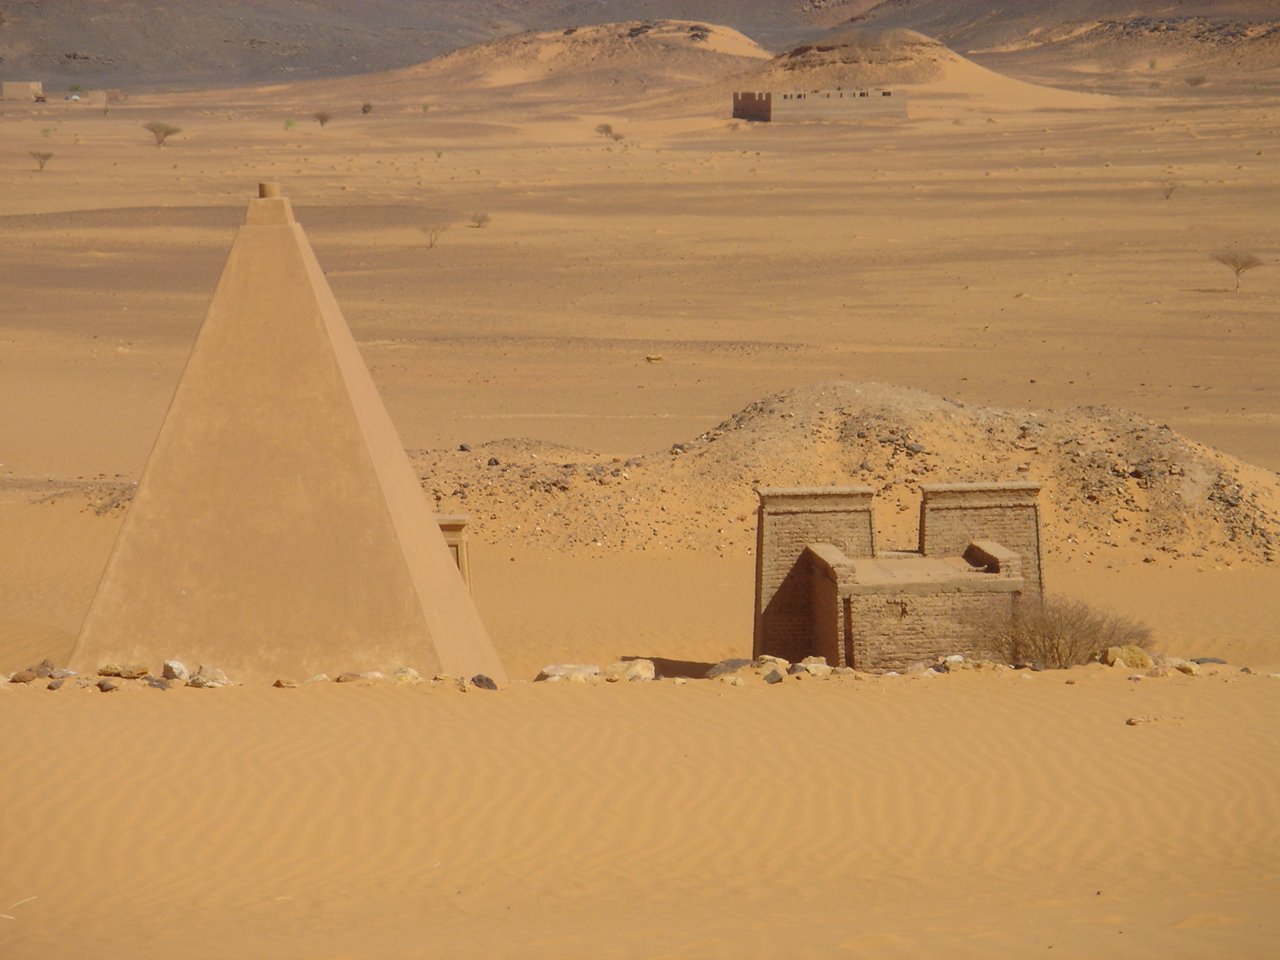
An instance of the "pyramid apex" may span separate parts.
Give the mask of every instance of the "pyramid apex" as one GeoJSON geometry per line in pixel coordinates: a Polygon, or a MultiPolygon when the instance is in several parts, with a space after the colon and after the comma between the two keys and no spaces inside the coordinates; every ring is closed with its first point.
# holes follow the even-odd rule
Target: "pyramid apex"
{"type": "Polygon", "coordinates": [[[291,204],[288,198],[282,196],[279,182],[261,182],[258,186],[258,197],[250,201],[245,221],[245,225],[266,225],[291,224],[295,222],[292,213],[291,204]]]}

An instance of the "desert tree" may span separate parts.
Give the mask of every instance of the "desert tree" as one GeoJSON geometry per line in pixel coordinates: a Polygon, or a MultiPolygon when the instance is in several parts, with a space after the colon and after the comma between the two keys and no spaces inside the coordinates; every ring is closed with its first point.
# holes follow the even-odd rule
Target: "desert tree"
{"type": "Polygon", "coordinates": [[[595,133],[604,137],[613,137],[614,133],[612,125],[607,123],[600,123],[595,128],[595,133]]]}
{"type": "Polygon", "coordinates": [[[318,111],[313,114],[313,117],[320,126],[324,127],[332,118],[331,114],[325,111],[318,111]]]}
{"type": "Polygon", "coordinates": [[[1263,265],[1263,261],[1255,255],[1233,250],[1216,253],[1211,256],[1213,260],[1224,265],[1233,271],[1235,283],[1234,292],[1239,293],[1242,274],[1251,269],[1263,265]]]}
{"type": "Polygon", "coordinates": [[[427,249],[434,249],[444,232],[449,229],[450,224],[446,222],[431,222],[424,225],[419,228],[426,238],[427,249]]]}
{"type": "Polygon", "coordinates": [[[47,162],[54,156],[52,152],[38,151],[31,151],[30,156],[36,161],[38,171],[43,171],[47,162]]]}
{"type": "Polygon", "coordinates": [[[163,147],[167,138],[181,132],[181,128],[166,123],[153,121],[143,125],[146,130],[152,133],[155,138],[157,147],[163,147]]]}

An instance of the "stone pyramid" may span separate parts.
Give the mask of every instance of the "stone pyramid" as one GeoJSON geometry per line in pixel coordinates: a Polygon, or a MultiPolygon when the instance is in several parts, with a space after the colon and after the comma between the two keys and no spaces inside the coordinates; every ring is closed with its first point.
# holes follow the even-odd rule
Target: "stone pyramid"
{"type": "Polygon", "coordinates": [[[486,675],[502,683],[506,676],[405,451],[305,235],[275,184],[264,184],[251,202],[72,654],[72,665],[88,671],[110,662],[158,664],[167,658],[219,667],[235,679],[302,678],[316,673],[412,666],[425,674],[486,675]]]}

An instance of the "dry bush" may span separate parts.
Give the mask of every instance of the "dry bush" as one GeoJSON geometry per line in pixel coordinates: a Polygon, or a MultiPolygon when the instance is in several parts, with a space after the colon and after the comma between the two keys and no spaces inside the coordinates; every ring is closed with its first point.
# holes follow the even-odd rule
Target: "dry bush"
{"type": "Polygon", "coordinates": [[[1235,280],[1234,292],[1238,293],[1240,289],[1241,275],[1245,272],[1258,266],[1263,265],[1263,261],[1255,255],[1236,251],[1225,251],[1212,255],[1213,260],[1226,266],[1233,271],[1235,280]]]}
{"type": "Polygon", "coordinates": [[[374,105],[370,102],[364,102],[361,106],[361,114],[367,115],[371,113],[374,109],[374,105]]]}
{"type": "Polygon", "coordinates": [[[470,221],[475,228],[483,228],[487,226],[491,220],[489,213],[473,213],[470,217],[470,221]]]}
{"type": "Polygon", "coordinates": [[[1169,181],[1162,185],[1161,189],[1164,199],[1168,200],[1178,188],[1179,184],[1177,182],[1169,181]]]}
{"type": "Polygon", "coordinates": [[[1134,644],[1144,647],[1150,643],[1151,633],[1146,625],[1128,618],[1096,610],[1080,600],[1046,599],[1039,602],[1022,602],[1012,620],[999,619],[983,624],[993,654],[1010,663],[1039,663],[1052,668],[1063,668],[1097,659],[1108,647],[1134,644]]]}
{"type": "Polygon", "coordinates": [[[332,119],[332,115],[325,111],[318,111],[313,114],[313,117],[320,126],[323,127],[332,119]]]}
{"type": "Polygon", "coordinates": [[[155,138],[157,147],[163,147],[167,138],[177,133],[181,132],[181,128],[162,122],[153,121],[143,125],[146,130],[152,133],[155,138]]]}
{"type": "Polygon", "coordinates": [[[38,171],[43,171],[47,162],[53,157],[53,153],[41,151],[33,151],[29,154],[36,162],[38,167],[38,171]]]}

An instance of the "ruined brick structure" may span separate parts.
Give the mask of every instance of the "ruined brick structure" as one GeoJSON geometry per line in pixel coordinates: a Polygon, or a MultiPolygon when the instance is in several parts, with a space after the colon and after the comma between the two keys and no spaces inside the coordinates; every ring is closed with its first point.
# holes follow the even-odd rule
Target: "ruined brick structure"
{"type": "Polygon", "coordinates": [[[42,81],[0,81],[0,99],[7,101],[35,101],[44,97],[42,81]]]}
{"type": "Polygon", "coordinates": [[[733,117],[758,122],[782,121],[867,119],[872,117],[905,118],[907,114],[905,97],[883,89],[826,90],[774,92],[734,92],[733,97],[733,117]]]}
{"type": "Polygon", "coordinates": [[[981,655],[988,652],[984,628],[992,617],[1013,617],[1023,597],[1039,598],[1043,591],[1039,543],[1038,484],[1026,482],[923,485],[917,551],[878,551],[872,518],[872,490],[868,486],[759,490],[754,652],[797,660],[810,655],[824,656],[829,664],[867,670],[901,669],[914,662],[951,653],[981,655]]]}

